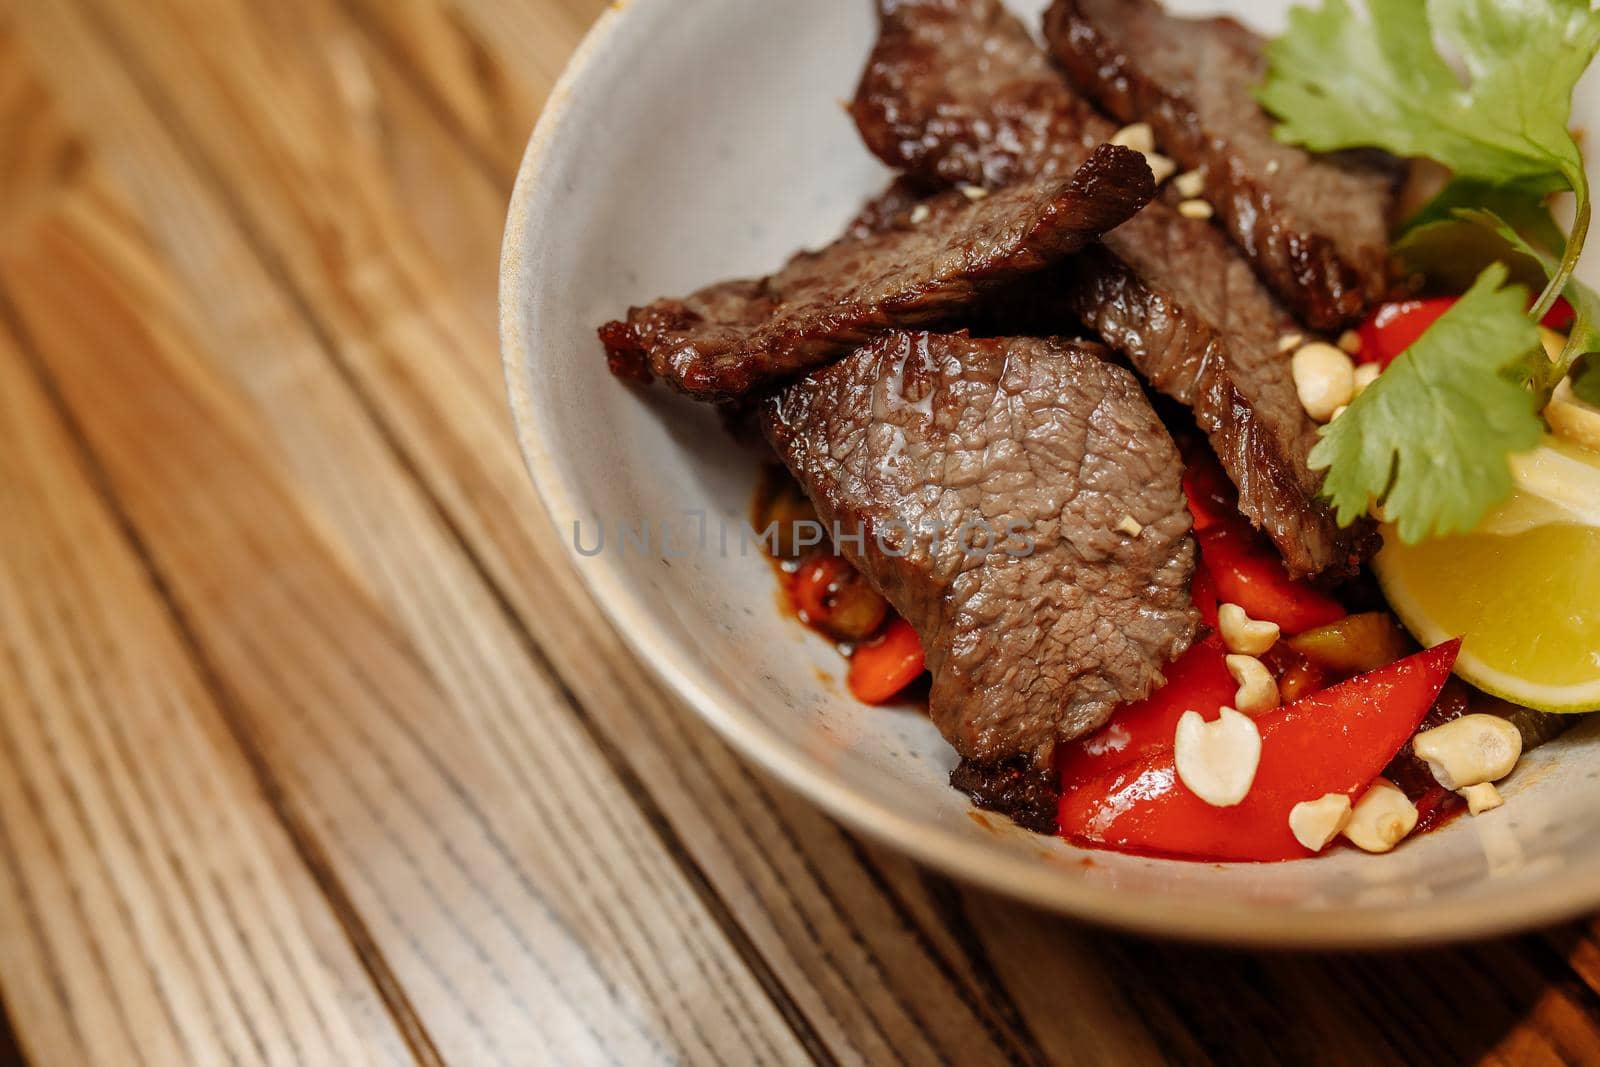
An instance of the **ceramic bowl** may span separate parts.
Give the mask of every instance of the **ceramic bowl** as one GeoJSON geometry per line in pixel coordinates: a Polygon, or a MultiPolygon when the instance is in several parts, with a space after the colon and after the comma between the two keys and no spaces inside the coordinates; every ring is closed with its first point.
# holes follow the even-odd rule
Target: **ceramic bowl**
{"type": "MultiPolygon", "coordinates": [[[[712,413],[661,391],[626,387],[608,376],[594,327],[633,304],[726,278],[767,273],[798,248],[828,241],[889,175],[862,147],[839,102],[849,98],[875,31],[867,0],[635,0],[608,8],[555,88],[527,152],[511,206],[501,274],[502,342],[516,426],[533,480],[598,603],[645,663],[739,751],[849,825],[957,877],[1074,916],[1148,933],[1277,946],[1381,946],[1485,935],[1557,919],[1600,905],[1600,736],[1592,722],[1530,756],[1506,788],[1503,809],[1449,826],[1381,857],[1340,850],[1318,859],[1275,865],[1214,865],[1084,851],[979,814],[946,781],[955,757],[926,719],[910,708],[866,708],[848,697],[836,650],[778,610],[773,571],[756,550],[740,551],[759,459],[730,442],[712,413]]],[[[1285,4],[1243,1],[1220,6],[1268,32],[1280,27],[1285,4]]],[[[1592,129],[1600,93],[1585,85],[1577,120],[1592,129]]],[[[1016,5],[1034,25],[1042,3],[1016,5]]]]}

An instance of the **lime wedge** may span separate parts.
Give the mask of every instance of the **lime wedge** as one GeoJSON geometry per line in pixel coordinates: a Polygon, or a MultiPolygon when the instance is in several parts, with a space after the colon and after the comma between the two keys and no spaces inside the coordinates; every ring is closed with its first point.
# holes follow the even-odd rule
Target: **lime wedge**
{"type": "Polygon", "coordinates": [[[1600,711],[1600,454],[1549,437],[1541,447],[1514,459],[1515,494],[1472,532],[1405,546],[1393,530],[1385,527],[1385,546],[1373,564],[1392,608],[1425,646],[1459,635],[1465,638],[1455,671],[1477,687],[1523,705],[1551,712],[1600,711]]]}

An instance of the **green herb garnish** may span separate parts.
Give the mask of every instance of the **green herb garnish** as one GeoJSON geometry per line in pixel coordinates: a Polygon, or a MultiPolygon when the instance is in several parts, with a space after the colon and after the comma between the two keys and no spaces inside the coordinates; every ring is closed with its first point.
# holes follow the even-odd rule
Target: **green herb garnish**
{"type": "Polygon", "coordinates": [[[1433,159],[1452,170],[1453,182],[1415,221],[1413,230],[1466,223],[1487,228],[1541,268],[1544,288],[1528,312],[1520,288],[1506,285],[1507,267],[1484,270],[1475,285],[1332,424],[1310,457],[1313,468],[1328,470],[1324,491],[1347,523],[1378,499],[1407,541],[1470,527],[1511,491],[1506,456],[1537,443],[1547,393],[1570,369],[1581,397],[1600,395],[1600,298],[1571,278],[1590,225],[1590,192],[1578,146],[1568,129],[1573,87],[1600,48],[1600,17],[1585,0],[1373,0],[1364,18],[1345,0],[1325,0],[1320,8],[1291,11],[1288,31],[1268,46],[1270,73],[1258,96],[1280,120],[1279,139],[1321,152],[1366,147],[1433,159]],[[1578,314],[1566,352],[1553,364],[1539,348],[1533,325],[1564,292],[1578,314]],[[1552,221],[1546,200],[1560,191],[1575,195],[1575,223],[1565,235],[1552,221]],[[1461,55],[1467,78],[1459,77],[1434,46],[1436,33],[1461,55]]]}
{"type": "Polygon", "coordinates": [[[1543,427],[1529,390],[1505,373],[1505,352],[1523,353],[1539,345],[1535,325],[1525,314],[1527,290],[1505,284],[1507,269],[1492,263],[1475,284],[1330,425],[1312,455],[1312,465],[1328,467],[1324,488],[1345,524],[1366,513],[1372,496],[1384,492],[1386,513],[1406,540],[1472,528],[1483,513],[1479,501],[1501,499],[1512,489],[1506,455],[1537,445],[1543,427]]]}

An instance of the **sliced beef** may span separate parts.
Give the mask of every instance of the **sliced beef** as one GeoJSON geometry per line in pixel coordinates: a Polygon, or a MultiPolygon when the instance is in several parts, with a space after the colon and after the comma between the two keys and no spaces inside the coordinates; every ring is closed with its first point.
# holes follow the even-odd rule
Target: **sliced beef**
{"type": "MultiPolygon", "coordinates": [[[[1372,546],[1370,526],[1341,530],[1317,495],[1322,480],[1305,464],[1316,430],[1297,400],[1288,359],[1278,352],[1279,339],[1299,328],[1216,226],[1187,218],[1158,201],[1103,238],[1103,249],[1028,282],[1024,299],[1037,311],[1060,305],[1097,330],[1157,388],[1190,407],[1240,492],[1241,510],[1271,537],[1296,575],[1348,569],[1372,546]]],[[[1072,91],[1022,25],[996,0],[880,0],[880,34],[851,109],[867,144],[879,157],[924,182],[973,183],[991,187],[1071,171],[1095,145],[1111,136],[1115,127],[1072,91]]]]}
{"type": "Polygon", "coordinates": [[[1288,359],[1275,348],[1279,328],[1272,320],[1250,319],[1252,301],[1236,297],[1254,292],[1257,283],[1246,265],[1234,259],[1224,272],[1197,279],[1181,300],[1149,283],[1145,263],[1185,259],[1187,228],[1164,231],[1166,245],[1150,244],[1122,259],[1103,247],[1086,251],[1081,262],[1017,296],[1032,301],[1034,315],[1053,304],[1074,315],[1129,358],[1152,386],[1187,406],[1239,491],[1239,509],[1271,539],[1294,573],[1353,572],[1372,546],[1367,525],[1341,530],[1317,498],[1321,477],[1307,467],[1307,457],[1316,440],[1314,426],[1304,414],[1292,384],[1280,371],[1288,359]]]}
{"type": "Polygon", "coordinates": [[[1117,128],[1066,87],[1048,57],[1000,0],[878,0],[881,28],[850,109],[868,149],[890,166],[902,168],[916,180],[946,185],[968,183],[993,188],[1045,176],[1071,173],[1096,146],[1109,140],[1117,128]]]}
{"type": "Polygon", "coordinates": [[[1358,317],[1385,292],[1388,282],[1388,221],[1401,171],[1397,161],[1376,152],[1317,157],[1274,139],[1271,120],[1252,95],[1267,73],[1262,39],[1230,18],[1185,18],[1168,15],[1157,0],[1056,0],[1045,17],[1046,37],[1074,83],[1119,121],[1150,123],[1162,151],[1205,177],[1205,195],[1258,273],[1303,320],[1316,329],[1333,330],[1358,317]]]}
{"type": "Polygon", "coordinates": [[[610,322],[599,331],[615,374],[645,380],[657,375],[686,393],[706,400],[730,400],[829,361],[887,327],[935,323],[974,301],[978,294],[1037,270],[1077,250],[1137,212],[1153,196],[1153,180],[1142,155],[1106,145],[1094,152],[1069,176],[1015,185],[975,201],[956,191],[927,202],[928,214],[913,226],[893,227],[865,236],[846,236],[821,251],[800,254],[778,273],[764,279],[716,284],[684,300],[666,299],[630,311],[626,322],[610,322]]]}
{"type": "Polygon", "coordinates": [[[918,631],[932,676],[930,707],[934,722],[961,755],[985,764],[1020,755],[1043,760],[1055,742],[1098,727],[1119,703],[1139,698],[1161,683],[1162,665],[1189,646],[1198,623],[1187,592],[1195,561],[1176,448],[1131,374],[1103,359],[1106,350],[1091,343],[895,332],[779,391],[762,412],[765,434],[832,529],[839,547],[918,631]]]}
{"type": "Polygon", "coordinates": [[[846,237],[861,241],[891,228],[912,226],[911,213],[941,189],[902,175],[896,177],[883,191],[865,203],[846,229],[846,237]]]}

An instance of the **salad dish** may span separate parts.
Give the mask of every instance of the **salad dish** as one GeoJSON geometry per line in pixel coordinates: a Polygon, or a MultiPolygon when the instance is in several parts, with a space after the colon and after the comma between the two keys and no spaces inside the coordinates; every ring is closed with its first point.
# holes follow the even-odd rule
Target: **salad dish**
{"type": "Polygon", "coordinates": [[[867,149],[898,173],[836,240],[757,280],[729,281],[636,307],[598,330],[613,375],[723,405],[732,432],[760,432],[782,472],[761,491],[754,519],[798,618],[841,644],[854,696],[872,705],[903,699],[924,677],[927,714],[961,758],[951,781],[982,807],[1085,846],[1207,861],[1303,860],[1342,842],[1380,853],[1460,812],[1489,813],[1524,752],[1600,705],[1595,498],[1574,491],[1600,472],[1588,433],[1593,299],[1570,276],[1588,219],[1587,192],[1565,111],[1577,73],[1516,115],[1491,113],[1521,57],[1504,47],[1474,53],[1474,33],[1556,30],[1586,60],[1600,40],[1600,18],[1578,3],[1544,0],[1504,10],[1472,0],[1296,10],[1285,35],[1268,41],[1229,18],[1179,18],[1153,0],[1054,0],[1036,36],[998,0],[880,0],[878,34],[848,110],[867,149]],[[1581,588],[1542,600],[1501,582],[1500,599],[1458,595],[1465,559],[1495,571],[1530,537],[1562,540],[1581,588]],[[1429,22],[1468,52],[1466,83],[1438,55],[1396,56],[1429,22]],[[1450,247],[1482,261],[1464,293],[1426,267],[1450,247]],[[1325,70],[1329,51],[1362,54],[1371,70],[1358,86],[1325,70]],[[1576,196],[1576,221],[1564,232],[1549,208],[1556,191],[1576,196]],[[1560,462],[1541,499],[1517,470],[1560,462]],[[1437,91],[1433,114],[1385,105],[1437,91]],[[1518,655],[1561,629],[1553,655],[1518,655]]]}
{"type": "Polygon", "coordinates": [[[501,266],[502,343],[514,416],[530,474],[581,579],[641,663],[742,757],[850,828],[954,875],[1077,916],[1153,933],[1280,946],[1397,945],[1518,929],[1600,905],[1600,643],[1600,420],[1584,132],[1600,120],[1599,17],[1573,0],[1407,0],[817,0],[813,3],[637,0],[605,12],[554,90],[518,175],[501,266]]]}

